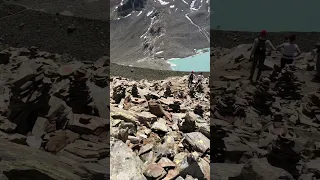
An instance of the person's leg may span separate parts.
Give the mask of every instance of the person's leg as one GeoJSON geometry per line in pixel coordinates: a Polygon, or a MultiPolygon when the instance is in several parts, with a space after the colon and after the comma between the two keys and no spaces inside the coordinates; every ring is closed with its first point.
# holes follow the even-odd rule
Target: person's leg
{"type": "Polygon", "coordinates": [[[287,64],[293,64],[293,59],[289,59],[291,60],[287,60],[287,64]]]}
{"type": "Polygon", "coordinates": [[[281,69],[283,69],[285,67],[286,63],[286,59],[282,58],[281,59],[281,69]]]}
{"type": "Polygon", "coordinates": [[[255,70],[257,65],[258,59],[258,55],[254,55],[253,62],[252,60],[252,65],[250,74],[249,78],[251,81],[254,75],[255,70]]]}
{"type": "Polygon", "coordinates": [[[260,56],[259,58],[258,73],[256,79],[257,82],[259,80],[262,73],[263,67],[264,69],[264,64],[266,56],[260,56]]]}

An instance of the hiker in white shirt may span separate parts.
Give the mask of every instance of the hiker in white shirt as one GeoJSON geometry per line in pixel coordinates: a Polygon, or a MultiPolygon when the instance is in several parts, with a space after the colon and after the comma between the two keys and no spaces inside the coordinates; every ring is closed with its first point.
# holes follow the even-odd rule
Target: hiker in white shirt
{"type": "Polygon", "coordinates": [[[204,78],[203,74],[200,72],[198,76],[197,75],[198,84],[201,83],[202,83],[202,81],[204,78]]]}
{"type": "Polygon", "coordinates": [[[297,44],[294,43],[296,36],[295,35],[291,35],[290,37],[289,35],[289,42],[286,42],[278,46],[277,46],[276,50],[282,49],[282,55],[283,53],[281,60],[281,69],[282,69],[288,64],[292,64],[295,58],[301,55],[301,52],[297,44]]]}
{"type": "Polygon", "coordinates": [[[316,73],[317,71],[316,77],[319,78],[320,76],[320,43],[318,43],[314,46],[316,47],[316,51],[314,52],[313,57],[312,59],[316,58],[316,73]]]}

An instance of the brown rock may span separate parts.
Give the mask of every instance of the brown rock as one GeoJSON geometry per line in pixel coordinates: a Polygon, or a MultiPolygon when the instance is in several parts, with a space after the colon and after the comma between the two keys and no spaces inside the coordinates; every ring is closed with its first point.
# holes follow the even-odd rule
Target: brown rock
{"type": "Polygon", "coordinates": [[[198,132],[191,132],[193,133],[188,133],[184,135],[186,144],[191,146],[195,151],[198,151],[203,153],[210,149],[210,140],[205,136],[202,133],[198,132]]]}
{"type": "Polygon", "coordinates": [[[182,171],[182,172],[179,174],[183,176],[190,175],[195,178],[206,180],[210,180],[210,166],[208,162],[202,159],[201,159],[198,161],[193,163],[182,171]]]}
{"type": "Polygon", "coordinates": [[[100,127],[104,127],[109,126],[108,121],[105,119],[93,116],[91,116],[83,114],[74,114],[74,118],[70,121],[67,127],[68,129],[80,134],[93,134],[93,133],[96,129],[100,127]]]}
{"type": "Polygon", "coordinates": [[[166,175],[166,171],[159,165],[154,163],[147,165],[145,169],[143,174],[148,178],[152,178],[155,179],[163,177],[166,175]]]}
{"type": "Polygon", "coordinates": [[[152,101],[154,100],[148,102],[149,107],[149,111],[153,114],[159,117],[161,117],[165,115],[165,113],[161,105],[158,101],[152,101]]]}
{"type": "Polygon", "coordinates": [[[11,54],[6,52],[0,52],[0,64],[8,64],[10,62],[10,58],[11,54]]]}
{"type": "Polygon", "coordinates": [[[161,167],[166,168],[174,168],[176,165],[169,159],[165,157],[162,157],[159,161],[158,163],[161,167]]]}
{"type": "Polygon", "coordinates": [[[284,178],[289,180],[293,180],[294,179],[291,174],[290,174],[284,170],[276,167],[271,166],[266,158],[261,158],[263,159],[252,159],[247,162],[242,170],[241,174],[236,178],[240,178],[239,179],[253,180],[257,179],[262,180],[277,180],[280,178],[284,178]]]}
{"type": "Polygon", "coordinates": [[[62,76],[68,76],[75,73],[75,72],[81,68],[84,64],[80,62],[75,62],[73,63],[72,63],[68,65],[61,66],[58,70],[59,75],[62,76]]]}
{"type": "Polygon", "coordinates": [[[6,118],[2,116],[0,116],[0,130],[7,133],[11,133],[12,132],[16,129],[17,125],[13,123],[12,123],[6,118]]]}
{"type": "Polygon", "coordinates": [[[29,147],[15,144],[6,140],[0,139],[0,143],[4,148],[0,148],[0,152],[2,159],[6,159],[6,161],[1,161],[0,164],[1,174],[4,173],[8,179],[21,179],[23,173],[23,178],[28,179],[46,179],[51,180],[55,179],[64,180],[77,180],[81,179],[81,176],[86,177],[90,176],[90,174],[80,169],[78,162],[71,161],[66,158],[59,158],[49,153],[39,150],[32,149],[29,147]]]}
{"type": "Polygon", "coordinates": [[[157,116],[154,115],[148,112],[142,112],[137,114],[137,118],[139,122],[146,125],[150,127],[150,125],[154,123],[157,119],[157,116]]]}
{"type": "Polygon", "coordinates": [[[138,155],[141,155],[145,153],[150,151],[153,147],[153,144],[147,144],[143,146],[142,146],[139,151],[138,155]]]}
{"type": "Polygon", "coordinates": [[[81,140],[77,140],[73,143],[68,145],[65,149],[65,151],[66,151],[80,157],[85,158],[95,158],[100,159],[104,158],[108,156],[110,151],[108,147],[104,144],[93,143],[91,142],[81,140]]]}
{"type": "Polygon", "coordinates": [[[80,137],[79,135],[71,131],[67,130],[65,131],[58,131],[54,133],[50,134],[50,136],[48,139],[48,141],[45,146],[45,150],[50,152],[55,153],[59,152],[61,150],[69,144],[74,142],[74,141],[80,137]]]}
{"type": "Polygon", "coordinates": [[[49,104],[50,108],[48,114],[46,115],[46,119],[47,117],[50,123],[56,122],[56,128],[59,129],[64,128],[68,120],[72,119],[73,113],[72,114],[72,109],[62,100],[56,97],[52,96],[50,97],[49,104]]]}
{"type": "Polygon", "coordinates": [[[48,119],[40,117],[38,117],[34,125],[32,130],[32,134],[35,136],[40,137],[47,132],[51,132],[56,129],[49,128],[51,127],[49,122],[48,119]]]}
{"type": "Polygon", "coordinates": [[[163,179],[166,180],[172,180],[176,178],[179,174],[179,171],[176,169],[172,169],[174,170],[169,170],[167,176],[163,179]]]}

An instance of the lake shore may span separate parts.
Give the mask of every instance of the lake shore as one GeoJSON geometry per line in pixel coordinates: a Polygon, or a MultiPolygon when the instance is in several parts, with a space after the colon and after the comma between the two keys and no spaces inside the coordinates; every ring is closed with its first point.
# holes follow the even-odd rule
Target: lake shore
{"type": "Polygon", "coordinates": [[[167,60],[167,61],[170,65],[171,69],[175,71],[182,71],[187,72],[191,71],[200,72],[210,72],[210,69],[208,65],[210,64],[210,48],[205,48],[203,49],[195,50],[197,54],[195,54],[195,55],[183,58],[175,58],[167,60]]]}

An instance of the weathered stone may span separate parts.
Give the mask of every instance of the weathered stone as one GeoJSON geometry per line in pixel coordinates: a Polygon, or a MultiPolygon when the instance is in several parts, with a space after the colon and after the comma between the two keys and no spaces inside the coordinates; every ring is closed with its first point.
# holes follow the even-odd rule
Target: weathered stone
{"type": "Polygon", "coordinates": [[[202,159],[201,158],[198,162],[194,162],[189,166],[183,170],[183,171],[179,174],[183,176],[190,175],[195,178],[206,180],[210,180],[210,167],[209,163],[202,159]]]}
{"type": "Polygon", "coordinates": [[[166,124],[165,120],[162,119],[161,121],[161,119],[159,120],[152,125],[151,129],[155,131],[168,132],[169,130],[168,126],[166,124]]]}
{"type": "Polygon", "coordinates": [[[203,153],[210,149],[210,140],[205,136],[202,133],[198,132],[191,132],[193,133],[188,133],[184,135],[186,144],[191,146],[191,148],[195,150],[203,153]]]}
{"type": "MultiPolygon", "coordinates": [[[[48,119],[40,117],[38,117],[34,125],[32,130],[32,134],[37,137],[40,137],[47,132],[51,132],[52,130],[49,129],[50,125],[49,121],[48,120],[48,119]]],[[[55,130],[54,128],[53,130],[55,130]]]]}
{"type": "Polygon", "coordinates": [[[118,119],[123,120],[127,122],[136,123],[138,121],[138,117],[132,112],[117,108],[112,107],[111,110],[111,117],[114,119],[118,119]]]}
{"type": "Polygon", "coordinates": [[[310,162],[308,162],[304,165],[303,170],[304,173],[319,173],[320,171],[320,158],[317,158],[313,160],[310,160],[310,162]]]}
{"type": "Polygon", "coordinates": [[[174,170],[169,170],[167,176],[163,179],[166,180],[172,180],[176,178],[179,174],[179,171],[176,169],[172,169],[174,170]]]}
{"type": "Polygon", "coordinates": [[[291,174],[290,174],[284,170],[276,167],[271,166],[266,158],[261,158],[263,159],[252,159],[247,162],[241,172],[241,174],[236,178],[241,179],[252,180],[256,179],[267,180],[277,180],[280,178],[285,178],[291,180],[293,180],[294,179],[291,174]]]}
{"type": "Polygon", "coordinates": [[[128,138],[129,134],[129,130],[128,128],[122,129],[121,129],[117,127],[112,127],[110,133],[111,137],[113,137],[123,141],[123,142],[127,142],[126,141],[128,138]]]}
{"type": "Polygon", "coordinates": [[[110,143],[111,151],[111,155],[110,162],[114,162],[110,168],[110,175],[111,173],[110,179],[134,179],[145,180],[147,179],[143,174],[144,165],[140,158],[136,156],[132,150],[126,146],[126,144],[120,141],[116,140],[111,140],[111,145],[110,143]]]}
{"type": "Polygon", "coordinates": [[[147,144],[143,146],[142,146],[139,151],[138,155],[141,155],[145,153],[150,151],[153,147],[153,144],[147,144]]]}
{"type": "Polygon", "coordinates": [[[5,140],[0,139],[0,143],[4,148],[0,148],[1,159],[5,159],[5,161],[0,161],[0,168],[5,176],[9,179],[20,179],[22,174],[24,178],[29,179],[47,179],[74,180],[78,180],[89,175],[88,173],[80,169],[78,163],[71,161],[66,158],[58,158],[55,156],[40,150],[32,149],[28,147],[15,144],[5,140]]]}
{"type": "Polygon", "coordinates": [[[194,132],[196,127],[196,119],[194,118],[198,117],[193,113],[187,113],[185,117],[179,122],[178,127],[179,125],[179,130],[181,130],[183,132],[188,133],[190,132],[194,132]]]}
{"type": "Polygon", "coordinates": [[[211,177],[212,179],[223,180],[229,180],[227,179],[238,177],[241,173],[242,170],[244,166],[244,164],[237,164],[219,163],[212,163],[210,164],[211,168],[211,172],[210,170],[211,177]]]}
{"type": "Polygon", "coordinates": [[[97,128],[109,126],[108,121],[105,119],[93,116],[91,116],[83,114],[74,114],[73,119],[70,120],[67,127],[68,129],[80,134],[93,134],[93,133],[97,128]]]}
{"type": "Polygon", "coordinates": [[[159,117],[161,117],[165,115],[165,113],[161,105],[158,101],[149,101],[148,103],[149,107],[149,111],[153,114],[159,117]]]}
{"type": "Polygon", "coordinates": [[[40,148],[42,144],[42,139],[40,137],[34,136],[28,136],[26,141],[29,146],[30,147],[36,149],[40,149],[40,148]]]}
{"type": "Polygon", "coordinates": [[[66,151],[80,157],[85,158],[94,158],[99,159],[106,158],[106,157],[109,153],[109,148],[107,148],[104,144],[100,144],[86,141],[81,140],[77,140],[73,143],[68,145],[65,149],[65,151],[66,151]]]}
{"type": "Polygon", "coordinates": [[[7,118],[0,116],[0,130],[7,133],[11,133],[12,132],[16,129],[17,125],[13,123],[10,122],[7,118]]]}
{"type": "Polygon", "coordinates": [[[161,178],[165,176],[166,175],[166,171],[159,165],[154,163],[147,165],[144,171],[144,175],[148,178],[156,179],[157,178],[161,178]]]}
{"type": "Polygon", "coordinates": [[[158,162],[159,165],[164,168],[174,168],[176,165],[169,159],[165,157],[162,157],[158,162]]]}
{"type": "Polygon", "coordinates": [[[0,52],[0,64],[8,64],[10,62],[10,58],[11,54],[6,52],[0,52]]]}
{"type": "Polygon", "coordinates": [[[75,62],[70,64],[62,66],[58,69],[58,72],[61,77],[62,76],[68,76],[74,73],[84,65],[83,63],[79,62],[75,62]]]}
{"type": "Polygon", "coordinates": [[[140,123],[150,126],[152,124],[157,120],[157,116],[154,115],[148,112],[140,112],[142,113],[137,114],[137,119],[138,119],[140,123]]]}
{"type": "Polygon", "coordinates": [[[80,137],[79,135],[71,131],[65,130],[67,131],[58,131],[50,135],[48,141],[45,146],[45,150],[53,153],[57,153],[58,152],[64,148],[69,144],[74,142],[74,141],[80,137]]]}
{"type": "Polygon", "coordinates": [[[57,128],[59,129],[65,127],[66,124],[69,119],[72,119],[73,113],[72,114],[72,109],[62,100],[53,96],[50,97],[49,104],[50,108],[48,113],[46,116],[47,119],[48,117],[49,122],[56,122],[57,128]]]}

